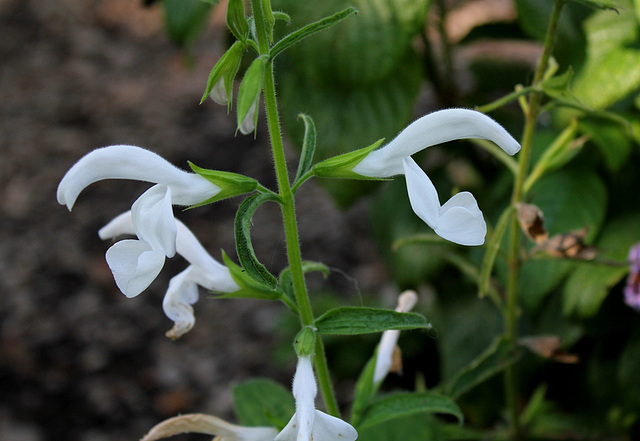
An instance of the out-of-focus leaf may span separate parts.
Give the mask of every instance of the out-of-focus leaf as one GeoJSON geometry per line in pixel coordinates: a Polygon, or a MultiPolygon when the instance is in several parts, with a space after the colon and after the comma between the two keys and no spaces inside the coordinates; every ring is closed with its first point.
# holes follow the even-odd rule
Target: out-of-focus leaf
{"type": "MultiPolygon", "coordinates": [[[[574,315],[585,318],[595,315],[612,287],[622,280],[629,270],[625,264],[630,247],[640,239],[640,212],[623,218],[615,220],[607,224],[603,234],[596,244],[601,258],[622,263],[624,265],[596,264],[585,264],[576,269],[568,278],[563,291],[563,315],[574,315]]],[[[621,303],[623,297],[619,292],[621,303]]]]}
{"type": "Polygon", "coordinates": [[[501,371],[514,362],[519,358],[519,353],[512,351],[511,345],[505,338],[500,337],[469,365],[464,368],[451,380],[445,386],[445,393],[455,399],[477,385],[501,371]]]}
{"type": "Polygon", "coordinates": [[[565,233],[587,227],[589,231],[588,239],[596,236],[599,231],[604,219],[607,201],[606,187],[596,173],[588,169],[564,169],[542,177],[532,188],[529,193],[532,197],[532,202],[542,210],[545,220],[545,225],[550,235],[565,233]]]}
{"type": "Polygon", "coordinates": [[[290,391],[279,384],[273,381],[265,379],[255,379],[246,381],[233,387],[233,400],[236,414],[240,423],[245,426],[272,426],[275,422],[279,422],[281,427],[283,427],[295,411],[295,403],[290,391]]]}
{"type": "Polygon", "coordinates": [[[587,135],[598,147],[603,157],[607,168],[612,172],[617,172],[627,161],[631,152],[632,144],[631,140],[625,132],[625,128],[618,124],[608,120],[585,118],[580,120],[579,126],[581,131],[587,135]]]}
{"type": "Polygon", "coordinates": [[[434,392],[397,393],[386,396],[372,403],[367,409],[358,427],[359,428],[366,428],[406,416],[421,413],[433,413],[446,414],[454,416],[461,422],[464,418],[462,412],[452,399],[434,392]]]}
{"type": "Polygon", "coordinates": [[[608,11],[598,11],[586,20],[584,26],[588,41],[587,62],[576,77],[572,88],[576,96],[588,106],[598,109],[603,109],[608,107],[627,96],[631,92],[640,88],[640,51],[636,46],[639,33],[638,21],[633,12],[633,6],[629,0],[621,0],[619,13],[608,11]]]}
{"type": "Polygon", "coordinates": [[[426,319],[420,314],[408,312],[398,312],[394,310],[362,307],[342,307],[329,310],[324,314],[316,319],[315,324],[318,333],[328,335],[355,335],[369,333],[376,333],[392,329],[399,330],[422,329],[430,329],[431,326],[426,319]]]}
{"type": "Polygon", "coordinates": [[[163,4],[165,12],[165,23],[168,34],[173,41],[181,46],[189,46],[201,31],[209,16],[212,4],[198,0],[163,0],[163,4]]]}

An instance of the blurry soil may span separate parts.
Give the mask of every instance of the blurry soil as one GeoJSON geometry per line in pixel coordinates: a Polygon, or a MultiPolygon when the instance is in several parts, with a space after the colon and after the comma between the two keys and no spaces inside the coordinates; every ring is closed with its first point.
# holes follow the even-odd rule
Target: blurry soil
{"type": "MultiPolygon", "coordinates": [[[[294,364],[292,351],[277,351],[291,343],[275,341],[288,333],[280,325],[291,317],[280,304],[248,300],[211,300],[203,291],[196,306],[196,328],[175,343],[163,335],[173,324],[162,313],[161,301],[169,279],[187,266],[180,258],[168,260],[159,278],[140,296],[128,300],[117,290],[103,256],[109,245],[99,240],[96,230],[128,207],[150,185],[138,182],[114,181],[96,183],[82,193],[71,214],[56,202],[55,192],[59,180],[74,162],[94,148],[114,144],[132,144],[149,148],[184,169],[189,159],[199,166],[237,172],[259,178],[264,185],[274,187],[264,123],[256,136],[235,136],[234,116],[212,102],[198,104],[209,70],[222,52],[220,19],[215,16],[193,49],[196,63],[187,69],[182,53],[165,36],[159,7],[143,8],[138,0],[0,0],[0,441],[80,440],[97,441],[138,439],[154,424],[177,413],[204,412],[232,419],[231,385],[254,376],[268,377],[289,386],[294,364]]],[[[321,189],[307,184],[300,190],[300,224],[304,257],[339,269],[323,284],[345,297],[359,295],[359,290],[380,293],[386,279],[372,244],[366,241],[366,217],[361,205],[340,213],[321,189]]],[[[231,200],[176,215],[189,226],[218,260],[221,248],[233,255],[233,217],[239,200],[231,200]]],[[[256,216],[253,229],[256,251],[275,273],[286,265],[276,207],[265,207],[256,216]]]]}

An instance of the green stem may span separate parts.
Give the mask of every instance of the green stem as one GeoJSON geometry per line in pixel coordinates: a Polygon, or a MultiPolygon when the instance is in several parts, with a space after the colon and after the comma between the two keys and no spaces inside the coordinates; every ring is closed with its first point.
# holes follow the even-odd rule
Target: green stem
{"type": "MultiPolygon", "coordinates": [[[[264,99],[274,165],[279,193],[282,200],[281,206],[285,235],[286,246],[289,266],[291,273],[294,292],[302,326],[314,325],[314,318],[309,298],[303,269],[295,207],[294,195],[288,174],[277,105],[273,65],[272,60],[267,63],[264,80],[264,99]]],[[[316,367],[316,373],[325,402],[327,410],[331,415],[339,416],[339,410],[332,387],[322,341],[319,335],[316,341],[315,361],[316,367]]],[[[260,55],[269,53],[269,45],[265,20],[260,0],[252,0],[253,9],[260,55]]]]}
{"type": "MultiPolygon", "coordinates": [[[[507,283],[505,318],[505,335],[511,345],[516,346],[518,334],[518,313],[517,292],[518,278],[522,263],[520,259],[521,237],[517,216],[512,217],[508,263],[509,267],[509,275],[507,283]]],[[[525,115],[525,121],[519,157],[519,164],[514,185],[511,202],[514,207],[523,200],[524,184],[528,171],[536,123],[542,98],[542,92],[534,91],[529,96],[529,100],[525,115]]],[[[506,369],[504,378],[506,399],[510,419],[512,439],[516,441],[523,439],[522,429],[519,418],[519,410],[516,366],[512,364],[506,369]]],[[[553,9],[547,30],[542,54],[537,67],[532,84],[533,90],[543,78],[548,66],[560,16],[565,0],[555,0],[553,9]]]]}

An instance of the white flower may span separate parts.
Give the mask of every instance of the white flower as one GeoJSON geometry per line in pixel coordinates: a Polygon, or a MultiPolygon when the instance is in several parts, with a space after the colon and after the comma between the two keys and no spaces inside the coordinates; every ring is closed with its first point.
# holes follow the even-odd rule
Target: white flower
{"type": "MultiPolygon", "coordinates": [[[[388,330],[383,333],[378,347],[373,379],[374,384],[381,382],[391,370],[393,364],[393,358],[400,332],[399,330],[388,330]]],[[[418,300],[418,297],[415,291],[408,290],[399,295],[396,312],[408,312],[414,307],[418,300]]]]}
{"type": "Polygon", "coordinates": [[[275,437],[274,441],[334,441],[338,440],[353,441],[357,439],[357,431],[349,424],[342,420],[315,409],[315,397],[317,393],[317,388],[310,356],[299,357],[292,388],[296,404],[296,411],[286,427],[275,437]]]}
{"type": "Polygon", "coordinates": [[[353,172],[364,176],[384,178],[402,174],[406,177],[408,194],[414,212],[440,236],[453,242],[464,245],[481,245],[484,241],[486,226],[481,212],[474,197],[468,192],[457,193],[441,207],[436,190],[431,181],[410,156],[433,145],[458,139],[479,138],[491,140],[512,156],[520,150],[518,142],[501,126],[489,117],[479,112],[467,109],[447,109],[425,115],[408,126],[398,136],[385,146],[372,152],[353,168],[353,172]]]}
{"type": "Polygon", "coordinates": [[[176,251],[176,239],[177,229],[171,205],[192,205],[206,200],[219,192],[220,188],[197,174],[187,172],[177,168],[161,157],[152,152],[139,147],[124,145],[116,145],[95,150],[81,158],[67,173],[58,186],[57,197],[59,203],[65,205],[71,210],[80,192],[92,183],[106,179],[130,179],[156,183],[133,203],[131,213],[132,221],[138,240],[127,240],[116,243],[107,251],[107,260],[121,291],[128,297],[134,297],[148,287],[162,269],[165,257],[172,257],[176,251]]]}
{"type": "MultiPolygon", "coordinates": [[[[208,253],[189,229],[179,220],[175,219],[174,224],[176,228],[175,247],[177,253],[184,257],[190,264],[186,269],[171,279],[163,301],[163,308],[167,317],[174,321],[174,326],[166,335],[171,338],[178,338],[190,330],[196,322],[192,306],[198,299],[198,285],[212,291],[221,292],[233,292],[241,288],[233,280],[227,267],[219,263],[208,253]]],[[[113,238],[125,234],[135,234],[132,212],[125,212],[112,220],[99,231],[99,235],[103,240],[113,238]]],[[[109,253],[119,244],[130,242],[143,242],[134,240],[124,240],[115,244],[107,253],[107,260],[113,271],[117,285],[119,280],[128,277],[130,272],[135,272],[135,261],[132,268],[123,268],[123,274],[116,271],[118,259],[112,263],[113,256],[109,253]]]]}
{"type": "Polygon", "coordinates": [[[246,427],[234,425],[214,416],[202,414],[187,414],[168,419],[160,423],[151,429],[140,441],[154,441],[175,435],[185,433],[199,433],[203,434],[214,435],[216,441],[272,441],[277,434],[277,430],[271,427],[246,427]]]}

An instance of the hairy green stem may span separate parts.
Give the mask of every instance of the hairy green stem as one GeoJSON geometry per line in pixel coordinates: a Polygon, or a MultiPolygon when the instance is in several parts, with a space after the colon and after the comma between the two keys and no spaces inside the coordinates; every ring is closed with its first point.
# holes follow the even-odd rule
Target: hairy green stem
{"type": "MultiPolygon", "coordinates": [[[[298,310],[302,326],[314,325],[314,317],[310,302],[303,269],[295,207],[294,193],[292,189],[288,174],[277,105],[273,65],[272,60],[267,63],[264,79],[264,93],[265,109],[279,194],[282,200],[281,206],[288,260],[298,310]]],[[[339,417],[339,411],[331,383],[326,357],[320,336],[317,337],[316,342],[315,359],[316,373],[328,413],[339,417]]],[[[265,20],[261,0],[252,0],[253,9],[260,54],[269,54],[269,45],[265,20]]]]}
{"type": "MultiPolygon", "coordinates": [[[[509,275],[507,283],[505,318],[505,335],[509,342],[515,347],[518,335],[518,312],[517,292],[518,278],[522,263],[520,259],[521,235],[517,217],[514,213],[511,224],[510,244],[508,261],[509,269],[509,275]]],[[[524,183],[528,173],[534,133],[543,93],[534,90],[529,96],[528,105],[525,112],[525,121],[519,157],[519,163],[514,185],[511,202],[514,207],[523,200],[524,192],[523,193],[524,183]]],[[[512,439],[516,441],[523,439],[522,428],[520,424],[516,366],[512,364],[506,369],[504,378],[506,399],[511,427],[512,439]]],[[[531,85],[533,90],[543,78],[548,66],[560,16],[565,0],[555,0],[553,9],[547,30],[542,53],[531,85]]]]}

